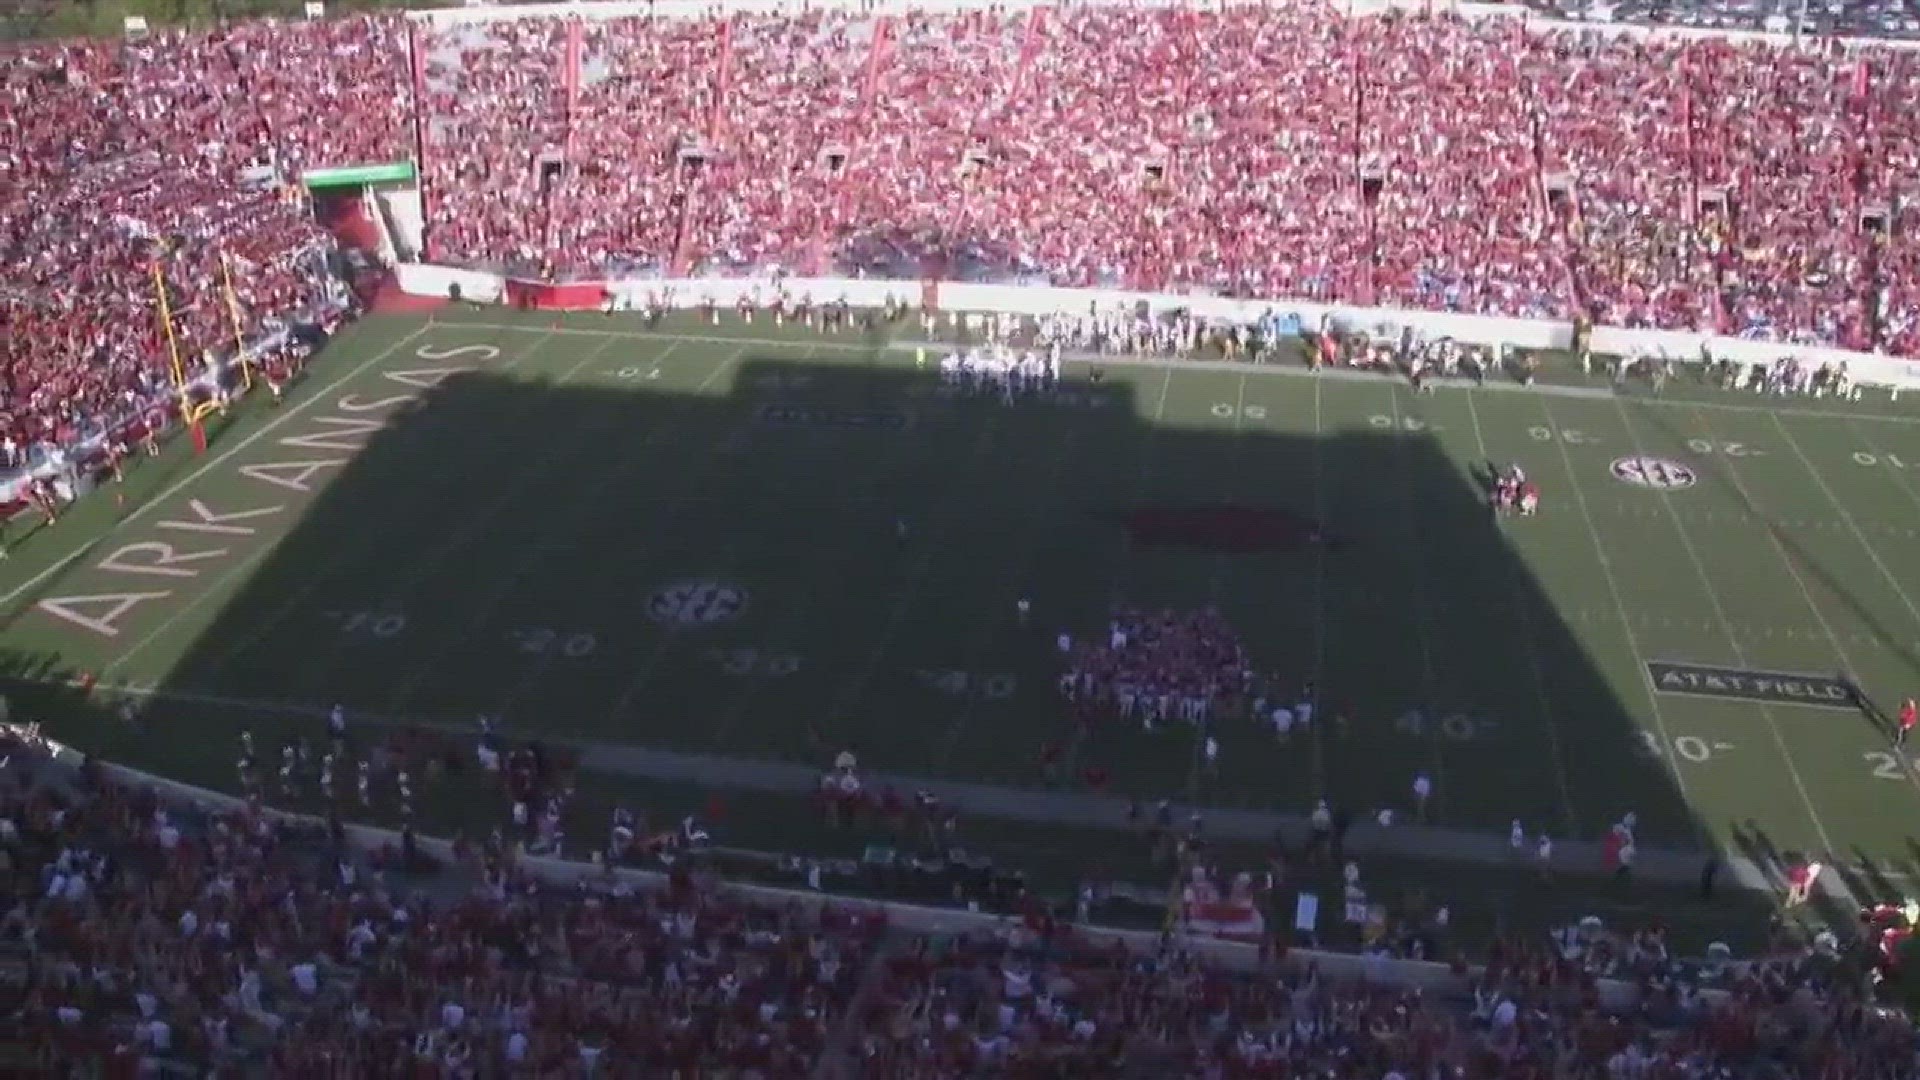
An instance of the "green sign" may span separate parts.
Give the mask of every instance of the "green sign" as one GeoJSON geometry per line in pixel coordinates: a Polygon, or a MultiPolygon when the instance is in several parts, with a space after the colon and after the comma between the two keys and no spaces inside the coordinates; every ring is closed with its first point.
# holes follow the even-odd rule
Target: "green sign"
{"type": "Polygon", "coordinates": [[[313,170],[303,174],[302,181],[310,189],[345,187],[388,182],[407,182],[415,179],[416,169],[410,161],[396,163],[313,170]]]}

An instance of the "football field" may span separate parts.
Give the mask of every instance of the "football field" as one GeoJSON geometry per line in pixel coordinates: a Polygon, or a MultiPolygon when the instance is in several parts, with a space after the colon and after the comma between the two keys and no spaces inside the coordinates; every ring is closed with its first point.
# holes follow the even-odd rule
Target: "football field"
{"type": "MultiPolygon", "coordinates": [[[[285,407],[249,402],[200,457],[176,449],[136,470],[122,504],[103,494],[16,544],[0,571],[0,646],[19,693],[86,674],[102,687],[293,712],[341,703],[359,714],[465,723],[481,713],[561,743],[635,745],[822,764],[844,746],[885,772],[1042,786],[1042,746],[1054,743],[1070,776],[1093,766],[1126,795],[1192,797],[1219,806],[1305,810],[1323,792],[1353,808],[1406,807],[1416,774],[1433,777],[1433,822],[1504,835],[1512,818],[1558,837],[1594,837],[1632,810],[1645,840],[1828,855],[1872,892],[1903,891],[1920,871],[1920,775],[1873,717],[1920,690],[1920,410],[1676,389],[1658,400],[1592,386],[1445,388],[1423,396],[1397,380],[1308,375],[1302,368],[1197,364],[1071,365],[1066,390],[1014,403],[947,393],[910,348],[855,331],[825,335],[743,323],[517,316],[501,310],[365,322],[332,345],[285,407]],[[1190,726],[1073,728],[1059,693],[1056,633],[1102,634],[1114,602],[1187,610],[1216,605],[1274,686],[1317,686],[1323,723],[1283,743],[1242,717],[1219,722],[1219,767],[1206,768],[1190,726]],[[1545,493],[1538,517],[1494,519],[1482,494],[1487,462],[1521,465],[1545,493]],[[1332,544],[1239,543],[1248,523],[1321,522],[1332,544]]],[[[199,777],[229,774],[241,721],[211,707],[136,741],[104,719],[65,719],[64,741],[199,777]]]]}

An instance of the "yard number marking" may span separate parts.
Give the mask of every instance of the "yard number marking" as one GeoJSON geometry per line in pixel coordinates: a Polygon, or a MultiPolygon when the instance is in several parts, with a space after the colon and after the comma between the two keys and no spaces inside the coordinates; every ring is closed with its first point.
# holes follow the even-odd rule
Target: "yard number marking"
{"type": "Polygon", "coordinates": [[[1615,479],[1637,486],[1665,490],[1678,490],[1694,486],[1698,480],[1697,474],[1690,467],[1672,460],[1641,455],[1619,458],[1612,462],[1610,470],[1615,479]]]}
{"type": "Polygon", "coordinates": [[[661,623],[683,625],[710,625],[732,620],[739,617],[747,607],[748,595],[744,589],[725,582],[705,579],[689,579],[673,583],[657,591],[648,599],[647,610],[650,617],[661,623]]]}
{"type": "Polygon", "coordinates": [[[799,656],[790,654],[766,652],[752,648],[712,649],[706,655],[719,666],[723,674],[738,678],[781,678],[793,675],[800,669],[801,663],[799,656]]]}
{"type": "Polygon", "coordinates": [[[1901,780],[1906,778],[1906,771],[1913,768],[1912,764],[1894,753],[1887,751],[1868,751],[1863,753],[1863,757],[1872,768],[1872,774],[1876,779],[1901,780]]]}
{"type": "Polygon", "coordinates": [[[1369,417],[1369,426],[1382,429],[1392,429],[1396,427],[1407,432],[1414,433],[1431,430],[1439,430],[1429,426],[1426,422],[1416,417],[1402,417],[1397,425],[1393,417],[1382,414],[1375,414],[1369,417]]]}
{"type": "MultiPolygon", "coordinates": [[[[1599,441],[1576,429],[1559,429],[1558,438],[1569,445],[1588,445],[1599,441]]],[[[1533,426],[1528,429],[1531,438],[1540,442],[1552,442],[1556,436],[1555,430],[1545,426],[1533,426]]]]}
{"type": "Polygon", "coordinates": [[[392,639],[404,631],[408,622],[404,614],[393,610],[357,610],[353,611],[330,611],[327,616],[340,621],[340,633],[358,636],[369,636],[382,640],[392,639]]]}
{"type": "Polygon", "coordinates": [[[1852,458],[1855,463],[1867,467],[1874,467],[1883,465],[1897,469],[1905,469],[1910,467],[1898,456],[1891,453],[1874,453],[1862,451],[1857,451],[1852,454],[1852,458]]]}
{"type": "Polygon", "coordinates": [[[617,377],[626,380],[632,380],[644,378],[648,380],[655,380],[661,377],[661,368],[657,365],[651,368],[643,368],[631,365],[618,369],[615,373],[617,377]]]}
{"type": "MultiPolygon", "coordinates": [[[[1462,713],[1450,713],[1441,718],[1435,728],[1438,732],[1455,741],[1470,741],[1484,734],[1490,734],[1497,724],[1493,721],[1476,718],[1462,713]]],[[[1427,730],[1426,715],[1417,708],[1401,714],[1394,722],[1396,733],[1423,738],[1427,730]]]]}
{"type": "MultiPolygon", "coordinates": [[[[1676,756],[1694,764],[1706,764],[1718,753],[1733,750],[1733,744],[1725,742],[1710,742],[1698,736],[1684,735],[1672,738],[1673,749],[1676,756]]],[[[1649,756],[1658,759],[1665,757],[1660,736],[1652,731],[1642,730],[1640,734],[1643,748],[1649,756]]]]}
{"type": "Polygon", "coordinates": [[[942,669],[918,669],[913,676],[929,688],[954,697],[978,696],[987,700],[1005,700],[1012,697],[1016,689],[1016,681],[1013,675],[1006,673],[995,673],[983,675],[956,670],[942,669]]]}
{"type": "MultiPolygon", "coordinates": [[[[1268,415],[1266,407],[1261,405],[1248,405],[1237,412],[1246,419],[1256,421],[1264,421],[1268,415]]],[[[1222,419],[1232,419],[1236,414],[1236,408],[1233,404],[1222,402],[1214,404],[1211,408],[1211,416],[1222,419]]]]}
{"type": "Polygon", "coordinates": [[[597,650],[597,636],[590,631],[558,631],[548,628],[524,628],[508,631],[506,636],[525,654],[545,657],[558,656],[570,659],[579,659],[590,655],[597,650]]]}
{"type": "Polygon", "coordinates": [[[1688,439],[1687,446],[1692,452],[1702,454],[1716,454],[1736,458],[1762,456],[1764,451],[1752,448],[1743,443],[1730,441],[1720,442],[1698,438],[1688,439]]]}

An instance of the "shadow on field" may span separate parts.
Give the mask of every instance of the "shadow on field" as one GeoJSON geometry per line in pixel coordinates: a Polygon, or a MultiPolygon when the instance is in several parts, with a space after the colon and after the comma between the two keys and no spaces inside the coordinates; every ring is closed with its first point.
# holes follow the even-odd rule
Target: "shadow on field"
{"type": "MultiPolygon", "coordinates": [[[[1704,832],[1614,686],[1638,684],[1640,672],[1602,673],[1490,516],[1482,485],[1427,435],[1360,428],[1315,435],[1148,423],[1160,379],[1135,370],[1092,379],[1078,366],[1059,390],[1005,406],[996,396],[955,393],[936,374],[851,337],[753,350],[703,394],[685,389],[687,366],[738,357],[727,345],[580,337],[577,381],[473,371],[440,380],[351,449],[286,448],[284,460],[347,457],[295,526],[220,605],[195,617],[196,637],[156,689],[155,706],[197,726],[154,753],[197,776],[228,772],[247,700],[468,725],[480,713],[555,742],[606,742],[818,766],[848,746],[873,770],[993,781],[1154,799],[1190,796],[1225,809],[1306,811],[1322,795],[1353,816],[1404,805],[1415,773],[1441,769],[1446,823],[1501,836],[1516,815],[1530,831],[1594,838],[1630,810],[1653,842],[1696,843],[1704,832]],[[1101,636],[1115,599],[1153,609],[1219,607],[1280,699],[1317,677],[1318,725],[1284,745],[1242,716],[1215,721],[1230,758],[1216,774],[1198,769],[1192,730],[1175,721],[1153,736],[1109,720],[1079,730],[1049,690],[1060,672],[1054,633],[1101,636]],[[1321,470],[1379,481],[1314,488],[1321,470]],[[1035,597],[1035,626],[1014,623],[1013,600],[1035,597]],[[651,375],[670,344],[675,380],[651,375]],[[1325,634],[1323,666],[1308,645],[1325,634]]],[[[278,439],[325,437],[341,403],[319,402],[278,439]]],[[[15,678],[60,670],[58,652],[8,659],[15,678]]],[[[273,494],[233,477],[218,491],[224,508],[273,494]]],[[[99,709],[76,728],[112,742],[99,709]]]]}
{"type": "Polygon", "coordinates": [[[55,649],[35,650],[0,646],[0,693],[6,696],[8,703],[5,719],[22,723],[43,716],[71,717],[78,711],[91,711],[86,690],[78,681],[80,675],[55,649]]]}

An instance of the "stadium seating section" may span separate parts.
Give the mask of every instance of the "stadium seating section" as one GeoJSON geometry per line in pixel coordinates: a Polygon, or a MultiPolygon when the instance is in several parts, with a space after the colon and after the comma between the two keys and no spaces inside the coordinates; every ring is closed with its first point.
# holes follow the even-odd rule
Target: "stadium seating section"
{"type": "MultiPolygon", "coordinates": [[[[170,361],[159,296],[188,362],[314,304],[326,234],[288,178],[306,169],[420,159],[431,257],[533,273],[824,271],[1197,289],[1678,328],[1920,354],[1920,58],[1896,50],[1655,43],[1442,18],[1341,19],[1314,7],[1092,8],[918,16],[500,21],[431,27],[382,16],[17,47],[0,68],[0,425],[8,460],[90,429],[165,385],[170,361]]],[[[543,887],[499,850],[433,873],[387,876],[322,835],[165,802],[87,771],[38,770],[18,745],[0,747],[0,963],[9,989],[0,1060],[22,1075],[153,1071],[289,1076],[561,1075],[1353,1077],[1767,1076],[1833,1079],[1913,1076],[1912,1034],[1803,948],[1721,976],[1717,995],[1668,963],[1656,929],[1604,943],[1573,938],[1503,945],[1462,993],[1432,997],[1271,961],[1260,975],[1221,968],[1176,948],[1147,953],[1094,944],[1040,917],[971,938],[930,939],[864,909],[746,899],[682,873],[655,893],[543,887]],[[1596,1007],[1595,976],[1638,980],[1644,1003],[1626,1015],[1596,1007]]]]}
{"type": "Polygon", "coordinates": [[[1920,59],[1899,49],[1654,41],[1442,17],[1342,18],[1314,5],[1213,9],[1088,7],[951,14],[579,20],[545,17],[428,26],[389,17],[237,25],[226,30],[19,47],[0,74],[0,392],[0,416],[15,451],[87,430],[167,377],[152,271],[166,280],[180,352],[190,359],[231,344],[233,305],[251,331],[311,299],[310,254],[326,244],[300,196],[274,181],[310,168],[420,159],[430,257],[530,274],[839,272],[1170,288],[1593,321],[1920,355],[1920,59]],[[239,305],[224,303],[221,260],[235,269],[239,305]]]}
{"type": "Polygon", "coordinates": [[[895,924],[880,908],[742,896],[682,869],[661,887],[638,890],[609,877],[567,887],[541,882],[496,843],[428,871],[389,852],[358,856],[325,829],[273,824],[247,811],[213,812],[110,780],[96,769],[53,767],[20,742],[0,741],[9,764],[0,774],[0,968],[8,990],[0,1021],[0,1058],[14,1075],[534,1076],[1003,1077],[1328,1078],[1765,1077],[1835,1080],[1912,1076],[1913,1036],[1903,1021],[1880,1017],[1832,962],[1802,949],[1719,972],[1671,962],[1655,927],[1627,937],[1572,934],[1497,944],[1486,964],[1443,994],[1326,976],[1301,958],[1270,955],[1259,969],[1230,969],[1179,948],[1144,950],[1091,940],[1039,913],[962,936],[929,936],[895,924]],[[1644,1003],[1626,1013],[1597,1006],[1593,980],[1602,973],[1639,982],[1644,1003]]]}

